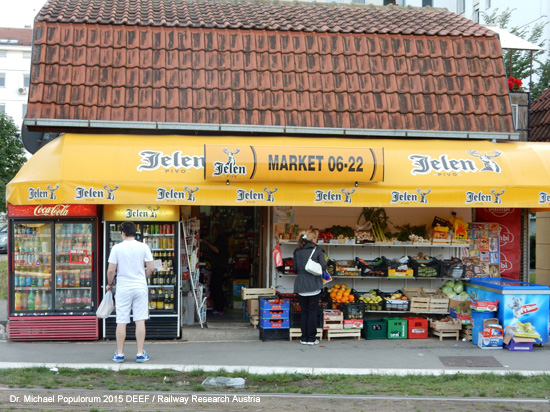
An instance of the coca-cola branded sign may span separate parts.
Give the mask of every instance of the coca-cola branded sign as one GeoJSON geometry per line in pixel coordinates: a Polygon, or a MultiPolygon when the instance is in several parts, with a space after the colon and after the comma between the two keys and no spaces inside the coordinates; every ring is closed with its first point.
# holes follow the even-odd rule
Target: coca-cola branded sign
{"type": "Polygon", "coordinates": [[[78,216],[82,216],[93,217],[97,215],[97,207],[94,205],[76,205],[60,204],[58,205],[23,205],[19,206],[13,205],[8,205],[8,215],[11,217],[26,217],[49,218],[58,218],[78,216]]]}
{"type": "Polygon", "coordinates": [[[482,222],[491,222],[498,223],[500,227],[500,269],[502,277],[512,279],[519,280],[520,276],[521,250],[521,209],[515,208],[479,208],[477,211],[477,221],[482,222]]]}

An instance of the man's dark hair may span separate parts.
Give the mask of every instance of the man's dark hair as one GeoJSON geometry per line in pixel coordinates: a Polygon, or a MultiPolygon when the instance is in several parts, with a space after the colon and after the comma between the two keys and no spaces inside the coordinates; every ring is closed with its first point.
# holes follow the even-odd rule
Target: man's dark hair
{"type": "Polygon", "coordinates": [[[135,237],[136,231],[136,227],[134,223],[132,222],[122,222],[120,226],[122,232],[128,237],[135,237]]]}

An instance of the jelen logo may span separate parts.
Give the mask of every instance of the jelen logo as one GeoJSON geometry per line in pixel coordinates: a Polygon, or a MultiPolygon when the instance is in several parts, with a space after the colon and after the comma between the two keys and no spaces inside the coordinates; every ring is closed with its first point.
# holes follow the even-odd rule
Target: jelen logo
{"type": "Polygon", "coordinates": [[[501,155],[501,152],[496,151],[492,151],[492,156],[486,153],[482,154],[475,150],[470,150],[465,152],[476,158],[480,159],[484,166],[479,170],[474,161],[470,159],[459,159],[449,158],[448,154],[443,154],[436,158],[427,155],[413,154],[408,157],[412,162],[413,169],[411,171],[412,175],[433,173],[446,176],[455,176],[461,173],[491,172],[500,173],[501,169],[497,162],[493,159],[501,155]]]}
{"type": "Polygon", "coordinates": [[[222,151],[226,154],[228,158],[227,162],[213,162],[214,171],[211,175],[214,177],[226,175],[246,175],[247,171],[246,166],[241,166],[236,164],[235,155],[239,153],[240,149],[237,148],[234,152],[229,150],[228,148],[223,148],[222,151]]]}

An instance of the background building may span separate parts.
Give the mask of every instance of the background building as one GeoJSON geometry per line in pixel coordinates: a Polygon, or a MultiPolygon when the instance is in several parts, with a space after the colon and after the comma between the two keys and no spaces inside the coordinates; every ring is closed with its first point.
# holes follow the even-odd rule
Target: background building
{"type": "Polygon", "coordinates": [[[28,92],[30,81],[31,51],[32,45],[32,29],[10,28],[0,28],[0,113],[5,113],[12,117],[17,127],[20,128],[27,109],[28,92]]]}

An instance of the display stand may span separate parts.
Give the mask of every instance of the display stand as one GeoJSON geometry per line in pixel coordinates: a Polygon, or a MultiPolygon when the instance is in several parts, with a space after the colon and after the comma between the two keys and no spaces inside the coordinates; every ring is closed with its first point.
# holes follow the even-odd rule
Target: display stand
{"type": "Polygon", "coordinates": [[[183,245],[185,249],[184,251],[188,267],[192,293],[195,304],[196,316],[201,328],[203,328],[206,321],[206,296],[204,296],[204,287],[199,280],[200,273],[199,262],[199,244],[200,222],[197,218],[193,218],[185,221],[182,221],[183,245]]]}

